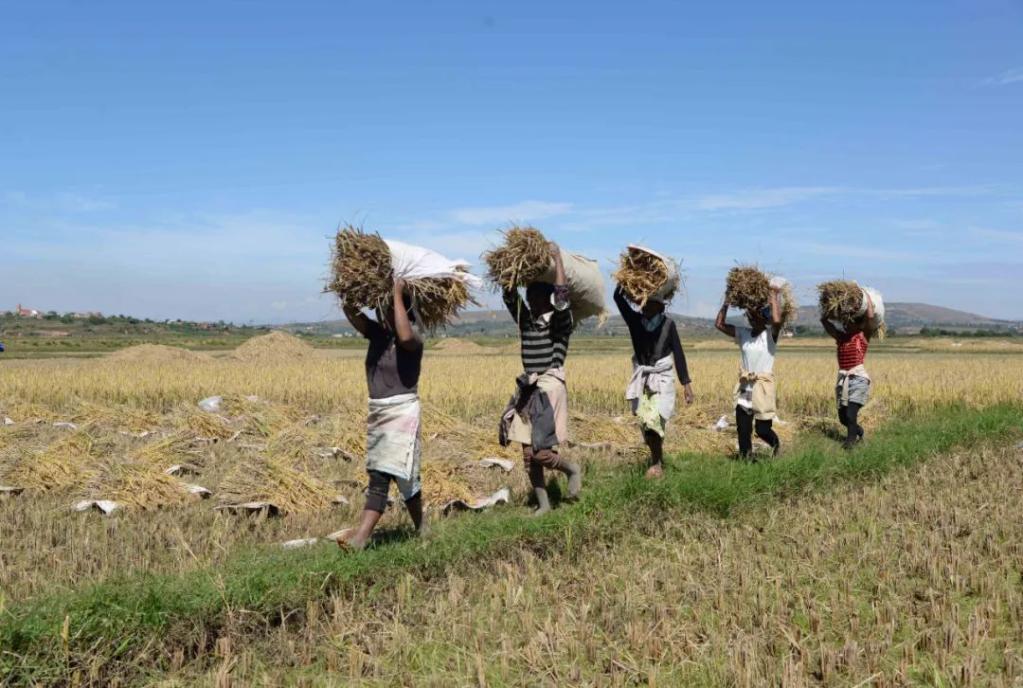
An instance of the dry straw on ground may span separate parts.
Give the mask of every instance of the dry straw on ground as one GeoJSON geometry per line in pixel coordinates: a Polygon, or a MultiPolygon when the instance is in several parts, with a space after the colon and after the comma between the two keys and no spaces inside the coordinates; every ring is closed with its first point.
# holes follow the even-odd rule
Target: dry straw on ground
{"type": "Polygon", "coordinates": [[[524,286],[541,279],[549,270],[553,259],[552,251],[548,241],[540,231],[531,227],[519,227],[515,226],[503,232],[504,241],[500,246],[484,253],[483,259],[488,268],[487,278],[498,287],[504,289],[513,289],[524,286]]]}
{"type": "MultiPolygon", "coordinates": [[[[670,277],[669,269],[663,259],[638,247],[630,246],[620,254],[618,270],[611,276],[621,286],[626,297],[641,307],[663,288],[670,277]]],[[[675,291],[660,296],[666,301],[670,301],[675,291]]]]}
{"type": "Polygon", "coordinates": [[[726,300],[730,305],[740,309],[751,311],[758,311],[769,304],[771,290],[769,276],[756,267],[747,265],[734,267],[729,271],[726,281],[726,300]]]}
{"type": "Polygon", "coordinates": [[[274,505],[282,512],[288,514],[321,512],[330,509],[338,496],[337,490],[313,475],[295,467],[292,459],[286,456],[276,456],[268,458],[259,457],[238,464],[224,480],[219,491],[222,504],[236,504],[250,502],[266,502],[274,505]]]}
{"type": "Polygon", "coordinates": [[[287,361],[313,357],[317,353],[313,347],[295,336],[281,331],[274,331],[267,334],[254,337],[246,341],[236,348],[231,357],[237,360],[249,362],[264,362],[287,361]]]}
{"type": "Polygon", "coordinates": [[[124,348],[111,353],[106,358],[110,361],[121,362],[144,363],[151,362],[155,363],[176,361],[187,362],[210,360],[208,355],[182,348],[157,344],[141,344],[124,348]]]}

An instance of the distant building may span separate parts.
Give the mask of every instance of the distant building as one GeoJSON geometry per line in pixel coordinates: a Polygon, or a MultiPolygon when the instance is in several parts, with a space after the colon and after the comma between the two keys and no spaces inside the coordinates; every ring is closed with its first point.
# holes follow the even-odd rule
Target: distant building
{"type": "Polygon", "coordinates": [[[36,309],[25,308],[19,303],[16,309],[15,314],[20,317],[40,319],[42,318],[42,313],[36,309]]]}

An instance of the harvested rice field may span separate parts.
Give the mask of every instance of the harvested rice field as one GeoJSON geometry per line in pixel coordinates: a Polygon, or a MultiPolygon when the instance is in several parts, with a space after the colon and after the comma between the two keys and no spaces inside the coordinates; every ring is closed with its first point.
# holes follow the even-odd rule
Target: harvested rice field
{"type": "MultiPolygon", "coordinates": [[[[983,685],[1009,685],[1023,673],[1019,634],[1019,582],[1023,566],[1016,536],[1021,469],[1019,414],[1023,353],[1017,344],[993,341],[968,347],[928,340],[891,340],[870,353],[874,397],[860,416],[879,462],[888,461],[886,429],[954,409],[977,441],[976,452],[920,429],[922,463],[853,487],[818,489],[748,488],[749,508],[682,506],[710,471],[722,481],[706,504],[732,489],[733,471],[761,470],[732,460],[736,441],[731,408],[739,355],[724,339],[686,343],[697,403],[680,408],[668,431],[669,471],[695,471],[668,500],[667,511],[639,512],[645,525],[633,532],[627,519],[590,535],[585,514],[601,514],[600,494],[608,493],[607,514],[626,511],[614,485],[632,485],[646,451],[623,396],[631,365],[624,345],[578,343],[568,363],[572,442],[567,453],[584,464],[592,489],[580,505],[559,505],[552,520],[527,518],[527,481],[517,454],[496,444],[496,424],[522,364],[510,348],[447,339],[428,349],[423,369],[424,494],[435,535],[413,542],[404,509],[387,510],[377,544],[362,555],[343,554],[323,538],[357,520],[365,484],[365,383],[361,350],[318,350],[284,334],[249,341],[234,353],[201,356],[154,346],[93,359],[12,360],[0,366],[0,486],[14,488],[0,495],[0,645],[0,684],[343,685],[857,685],[983,685]],[[484,513],[443,515],[445,504],[487,497],[506,487],[511,500],[484,513]],[[991,409],[1002,409],[998,441],[988,447],[983,417],[991,409]],[[575,531],[580,543],[561,553],[542,543],[575,531]],[[165,625],[163,651],[150,653],[145,635],[165,625]],[[310,574],[335,568],[330,585],[308,587],[310,574]],[[132,603],[108,598],[157,585],[132,603]],[[265,571],[240,561],[273,562],[267,581],[257,580],[265,571]],[[511,470],[480,464],[486,458],[509,459],[511,470]],[[207,602],[188,597],[212,585],[207,602]]],[[[784,458],[760,465],[783,473],[802,461],[848,461],[834,446],[834,352],[820,340],[784,340],[776,364],[784,458]]]]}

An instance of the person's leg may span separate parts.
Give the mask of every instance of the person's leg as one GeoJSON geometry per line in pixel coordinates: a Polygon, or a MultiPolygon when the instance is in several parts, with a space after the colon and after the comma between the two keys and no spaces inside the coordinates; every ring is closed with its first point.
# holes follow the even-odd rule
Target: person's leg
{"type": "Polygon", "coordinates": [[[582,484],[582,475],[580,466],[576,463],[561,457],[558,451],[551,449],[544,449],[534,454],[533,463],[537,463],[546,468],[560,471],[568,477],[568,491],[566,495],[566,500],[574,500],[578,498],[582,484]]]}
{"type": "Polygon", "coordinates": [[[755,426],[757,436],[771,446],[773,451],[773,455],[777,456],[780,450],[780,439],[774,431],[772,420],[756,420],[755,426]]]}
{"type": "Polygon", "coordinates": [[[740,458],[750,458],[752,450],[753,416],[740,406],[736,406],[735,414],[739,448],[739,454],[740,458]]]}
{"type": "Polygon", "coordinates": [[[387,505],[387,497],[390,484],[391,476],[381,472],[369,470],[369,485],[367,491],[365,506],[358,526],[348,532],[338,544],[358,549],[364,548],[368,542],[387,505]]]}
{"type": "Polygon", "coordinates": [[[541,515],[550,511],[550,505],[549,498],[546,487],[543,465],[535,459],[532,447],[528,445],[522,445],[522,450],[524,463],[537,504],[536,515],[541,515]]]}
{"type": "Polygon", "coordinates": [[[663,476],[663,439],[655,430],[646,430],[644,433],[644,439],[650,451],[650,459],[646,476],[649,478],[658,478],[663,476]]]}
{"type": "Polygon", "coordinates": [[[847,436],[843,446],[850,448],[860,440],[864,434],[863,428],[858,423],[858,414],[862,406],[855,402],[850,401],[846,408],[847,426],[847,436]]]}
{"type": "Polygon", "coordinates": [[[405,504],[417,534],[422,536],[426,534],[427,529],[424,514],[421,491],[419,491],[413,496],[405,500],[405,504]]]}
{"type": "Polygon", "coordinates": [[[840,422],[843,426],[847,428],[849,427],[849,423],[847,410],[847,406],[843,405],[840,402],[838,410],[838,417],[840,422]]]}

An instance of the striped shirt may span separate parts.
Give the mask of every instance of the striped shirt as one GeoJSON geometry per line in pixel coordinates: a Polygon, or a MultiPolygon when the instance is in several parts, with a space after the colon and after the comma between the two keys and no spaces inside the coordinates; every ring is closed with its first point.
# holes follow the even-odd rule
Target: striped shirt
{"type": "Polygon", "coordinates": [[[868,347],[868,341],[862,331],[854,334],[842,334],[838,339],[837,351],[839,370],[850,370],[864,363],[868,347]]]}
{"type": "Polygon", "coordinates": [[[525,373],[541,374],[552,368],[563,367],[567,356],[569,341],[574,325],[573,317],[569,308],[568,288],[555,286],[554,310],[537,318],[533,317],[517,290],[504,291],[504,302],[519,326],[522,362],[525,373]]]}

